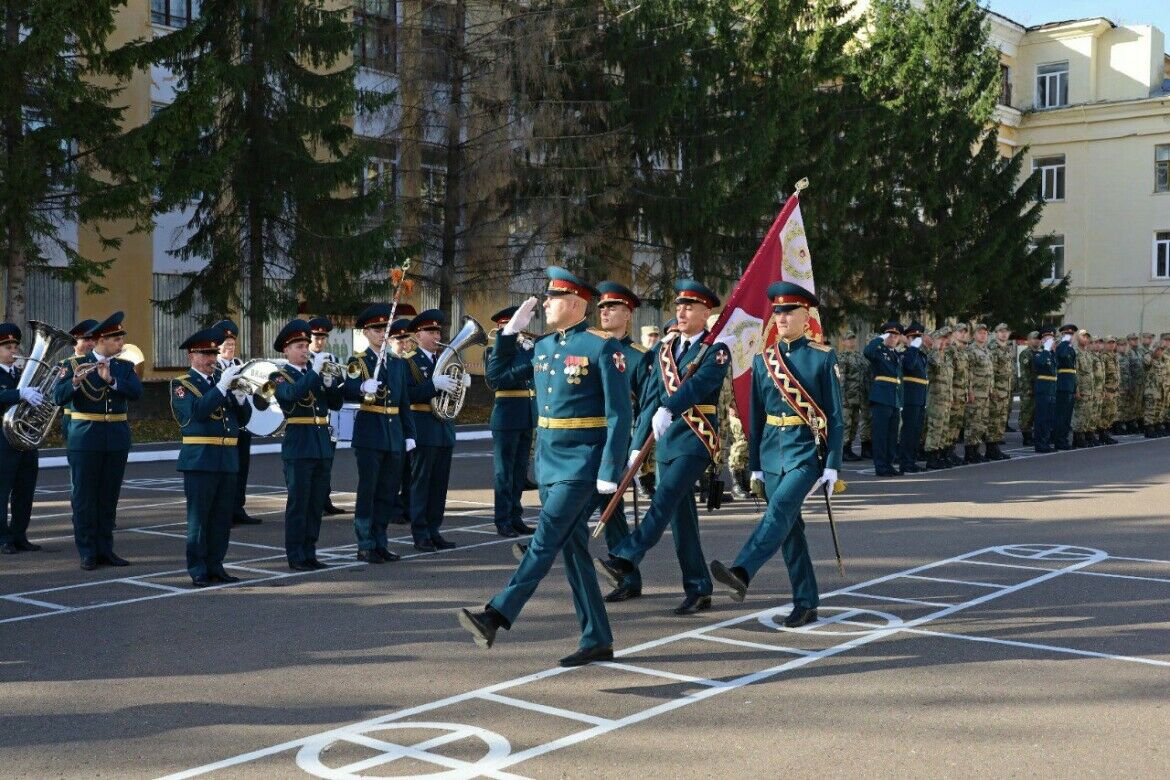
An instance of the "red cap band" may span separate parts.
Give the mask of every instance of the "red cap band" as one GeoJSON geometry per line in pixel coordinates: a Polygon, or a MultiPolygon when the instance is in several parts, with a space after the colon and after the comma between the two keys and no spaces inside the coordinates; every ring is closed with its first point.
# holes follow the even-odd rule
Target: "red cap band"
{"type": "Polygon", "coordinates": [[[592,293],[586,288],[561,279],[553,279],[549,281],[547,292],[553,292],[568,293],[576,295],[588,301],[592,299],[592,293]]]}

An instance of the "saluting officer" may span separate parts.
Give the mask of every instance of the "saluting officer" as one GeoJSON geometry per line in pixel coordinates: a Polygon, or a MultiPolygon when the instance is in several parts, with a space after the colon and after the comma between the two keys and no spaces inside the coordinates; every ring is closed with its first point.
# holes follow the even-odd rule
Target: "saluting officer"
{"type": "Polygon", "coordinates": [[[285,514],[285,548],[289,567],[295,571],[329,568],[317,559],[316,546],[329,485],[329,474],[332,466],[333,450],[329,435],[329,411],[341,409],[342,401],[342,383],[320,373],[326,357],[321,353],[309,360],[310,331],[307,321],[296,318],[284,326],[275,339],[273,349],[284,354],[287,364],[269,377],[275,386],[275,397],[286,417],[286,427],[282,438],[281,453],[288,492],[285,514]]]}
{"type": "MultiPolygon", "coordinates": [[[[317,354],[329,352],[328,345],[329,336],[333,328],[333,323],[328,317],[319,316],[308,320],[311,338],[309,349],[311,361],[317,354]]],[[[334,505],[331,496],[331,473],[330,476],[330,484],[323,512],[324,517],[345,514],[345,510],[334,505]]],[[[331,427],[330,432],[330,440],[335,453],[337,441],[336,431],[331,427]]]]}
{"type": "Polygon", "coordinates": [[[930,383],[928,376],[928,357],[922,350],[924,326],[916,321],[912,321],[903,334],[910,341],[900,356],[903,382],[903,404],[901,418],[901,426],[898,443],[898,462],[903,473],[916,473],[922,470],[916,464],[917,449],[921,440],[930,383]]]}
{"type": "MultiPolygon", "coordinates": [[[[457,382],[447,374],[434,375],[434,368],[440,352],[439,344],[446,319],[442,312],[436,309],[422,311],[410,322],[409,329],[418,345],[408,364],[410,375],[409,395],[418,446],[412,455],[411,496],[410,500],[411,528],[415,548],[424,552],[454,548],[456,544],[442,537],[439,530],[443,521],[453,450],[456,439],[453,421],[436,417],[429,402],[438,394],[454,390],[457,382]]],[[[470,384],[470,375],[464,373],[465,384],[470,384]]]]}
{"type": "MultiPolygon", "coordinates": [[[[634,342],[629,333],[634,309],[641,305],[640,298],[626,286],[612,281],[603,281],[596,286],[599,293],[598,312],[601,328],[609,336],[618,340],[626,360],[626,371],[631,387],[631,399],[635,425],[640,407],[639,402],[653,369],[646,356],[653,354],[640,344],[634,342]]],[[[629,525],[626,518],[624,500],[620,500],[605,528],[604,535],[607,548],[611,553],[630,535],[629,525]]],[[[642,591],[641,573],[635,567],[618,581],[613,590],[604,597],[607,602],[614,603],[638,597],[642,591]]],[[[599,505],[603,510],[609,500],[599,497],[599,505]]]]}
{"type": "MultiPolygon", "coordinates": [[[[98,322],[92,319],[86,319],[79,322],[69,330],[69,334],[74,337],[73,357],[82,358],[91,351],[97,341],[89,335],[98,322]]],[[[73,411],[71,404],[62,407],[61,416],[62,441],[68,443],[69,422],[73,411]]],[[[58,365],[58,369],[62,368],[68,358],[64,358],[58,365]]]]}
{"type": "Polygon", "coordinates": [[[902,336],[902,326],[896,321],[888,321],[881,326],[881,334],[867,344],[863,352],[872,369],[872,381],[868,396],[872,421],[872,448],[875,474],[880,477],[890,477],[898,474],[894,467],[895,451],[898,440],[899,412],[902,405],[902,369],[900,356],[895,350],[902,336]]]}
{"type": "Polygon", "coordinates": [[[360,404],[354,420],[352,442],[358,473],[358,480],[354,518],[354,527],[358,545],[357,560],[373,564],[399,560],[400,556],[388,549],[387,531],[402,478],[402,464],[405,454],[415,448],[414,422],[409,410],[407,370],[405,361],[392,357],[388,347],[379,362],[379,354],[387,334],[391,306],[382,303],[371,305],[358,315],[356,322],[370,346],[349,358],[344,389],[345,400],[360,404]]]}
{"type": "Polygon", "coordinates": [[[1069,323],[1061,326],[1059,342],[1054,349],[1057,363],[1057,384],[1053,428],[1053,444],[1056,450],[1068,450],[1072,448],[1069,440],[1072,424],[1072,417],[1077,389],[1077,353],[1070,341],[1079,328],[1074,324],[1069,323]]]}
{"type": "MultiPolygon", "coordinates": [[[[245,508],[247,485],[250,468],[250,451],[253,437],[250,431],[241,426],[237,439],[237,457],[239,468],[235,482],[235,495],[233,503],[232,525],[251,525],[263,523],[261,519],[248,514],[245,508]]],[[[230,319],[222,319],[211,327],[222,329],[224,337],[219,347],[218,367],[222,372],[231,366],[243,365],[244,361],[237,356],[238,347],[239,326],[230,319]]]]}
{"type": "Polygon", "coordinates": [[[221,372],[216,368],[218,349],[225,335],[221,329],[213,327],[195,333],[179,346],[188,352],[190,369],[170,381],[170,408],[181,429],[181,442],[177,468],[183,475],[187,509],[186,565],[194,587],[201,588],[217,583],[238,583],[239,578],[227,573],[223,565],[229,543],[238,467],[237,443],[240,427],[250,419],[252,410],[246,390],[230,388],[241,367],[232,364],[221,372]]]}
{"type": "Polygon", "coordinates": [[[1055,329],[1049,326],[1043,326],[1038,333],[1041,343],[1041,350],[1028,350],[1031,360],[1030,373],[1032,377],[1032,385],[1031,389],[1033,406],[1032,439],[1036,453],[1047,453],[1055,451],[1053,443],[1053,431],[1058,383],[1058,364],[1054,349],[1055,329]]]}
{"type": "MultiPolygon", "coordinates": [[[[6,436],[0,434],[0,553],[7,554],[41,550],[40,546],[30,542],[27,537],[39,468],[39,450],[21,450],[13,447],[6,436]]],[[[22,334],[19,327],[10,323],[0,323],[0,417],[10,408],[23,401],[39,407],[46,399],[36,387],[17,388],[22,371],[15,366],[22,334]]]]}
{"type": "MultiPolygon", "coordinates": [[[[494,393],[494,401],[489,423],[493,441],[494,485],[494,521],[499,535],[508,539],[532,534],[535,529],[523,522],[522,497],[526,481],[533,434],[536,424],[535,392],[530,371],[521,371],[528,376],[510,376],[505,373],[488,382],[494,393]]],[[[497,329],[502,329],[511,319],[518,307],[511,305],[491,315],[497,329]]],[[[533,345],[526,339],[522,338],[519,345],[521,351],[531,352],[533,345]]],[[[493,348],[488,346],[484,354],[484,366],[490,361],[493,348]]]]}
{"type": "MultiPolygon", "coordinates": [[[[409,315],[395,319],[388,329],[389,347],[395,359],[408,359],[413,355],[415,347],[409,328],[410,318],[418,314],[412,305],[399,304],[395,313],[403,313],[404,309],[409,310],[409,315]]],[[[402,473],[400,478],[399,489],[394,497],[390,523],[397,525],[410,525],[410,512],[409,514],[412,469],[411,464],[413,456],[411,452],[405,452],[402,461],[402,473]]],[[[409,409],[404,408],[399,411],[406,418],[410,418],[413,425],[414,418],[409,409]]],[[[404,364],[409,374],[409,364],[404,364]]]]}
{"type": "Polygon", "coordinates": [[[768,290],[780,339],[753,360],[750,459],[753,479],[763,481],[768,504],[765,514],[730,568],[715,559],[711,563],[712,576],[731,590],[732,600],[743,601],[750,583],[760,569],[778,550],[782,551],[792,588],[794,608],[783,624],[788,627],[798,627],[816,621],[819,594],[801,517],[802,503],[812,490],[826,484],[832,491],[842,458],[843,412],[834,351],[804,337],[810,307],[819,306],[814,294],[790,282],[774,282],[768,290]]]}
{"type": "MultiPolygon", "coordinates": [[[[604,573],[617,587],[661,537],[669,523],[683,579],[685,599],[673,612],[685,616],[710,608],[712,581],[701,546],[693,485],[715,461],[720,447],[717,404],[730,361],[730,352],[725,344],[717,344],[706,351],[692,376],[682,381],[691,364],[700,358],[708,317],[721,304],[715,293],[697,281],[687,279],[675,283],[678,334],[664,338],[649,355],[654,367],[643,389],[633,442],[641,446],[653,431],[659,482],[650,506],[638,528],[612,550],[607,560],[598,559],[604,573]]],[[[630,452],[630,463],[638,456],[638,450],[630,452]]]]}
{"type": "Polygon", "coordinates": [[[143,388],[132,363],[115,357],[123,348],[126,333],[122,326],[124,314],[119,310],[94,327],[89,334],[96,340],[93,351],[84,356],[67,358],[54,391],[54,403],[62,406],[73,404],[67,448],[71,471],[73,524],[82,569],[93,570],[100,564],[127,566],[128,562],[113,552],[113,537],[119,496],[131,443],[131,434],[127,415],[128,403],[142,398],[143,388]],[[75,375],[80,365],[96,364],[95,368],[83,369],[84,377],[75,375]]]}
{"type": "Polygon", "coordinates": [[[501,331],[486,370],[492,382],[505,372],[520,375],[525,364],[534,380],[539,414],[536,456],[536,472],[542,506],[536,531],[511,581],[480,611],[460,610],[459,619],[480,647],[491,647],[499,627],[510,628],[561,550],[581,631],[578,650],[560,661],[561,666],[576,666],[613,659],[613,639],[588,546],[588,519],[596,504],[596,496],[615,493],[629,447],[632,414],[625,356],[617,340],[587,326],[586,307],[597,291],[580,278],[562,268],[546,268],[549,279],[544,306],[546,323],[554,330],[539,339],[532,354],[518,350],[517,338],[530,320],[537,300],[528,298],[501,331]]]}

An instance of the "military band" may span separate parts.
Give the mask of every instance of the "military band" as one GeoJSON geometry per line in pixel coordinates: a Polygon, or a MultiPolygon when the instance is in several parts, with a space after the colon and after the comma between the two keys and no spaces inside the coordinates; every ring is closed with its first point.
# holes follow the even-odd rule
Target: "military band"
{"type": "MultiPolygon", "coordinates": [[[[395,319],[388,329],[389,347],[395,358],[408,359],[412,356],[415,346],[409,330],[410,319],[418,314],[414,307],[400,304],[394,313],[405,315],[395,319]]],[[[410,499],[413,452],[405,452],[402,461],[402,471],[399,483],[399,489],[394,497],[390,523],[396,525],[410,525],[410,499]]],[[[399,412],[405,417],[410,417],[413,423],[413,416],[404,410],[399,412]]]]}
{"type": "MultiPolygon", "coordinates": [[[[8,555],[28,551],[38,551],[41,547],[29,541],[27,536],[39,469],[39,452],[35,449],[24,450],[13,446],[5,436],[0,436],[0,553],[8,555]]],[[[10,323],[0,323],[0,416],[18,403],[24,401],[39,406],[45,399],[36,387],[18,387],[23,369],[16,364],[22,336],[20,328],[10,323]]]]}
{"type": "MultiPolygon", "coordinates": [[[[251,525],[260,524],[262,520],[248,514],[245,507],[250,466],[251,445],[253,436],[251,432],[245,428],[241,428],[237,440],[237,454],[238,468],[233,505],[232,521],[233,525],[251,525]]],[[[239,326],[231,319],[223,319],[211,326],[221,329],[224,334],[224,340],[220,343],[217,364],[221,371],[226,371],[229,367],[242,365],[243,361],[237,356],[239,333],[239,326]]]]}
{"type": "MultiPolygon", "coordinates": [[[[328,354],[327,361],[338,362],[336,357],[327,350],[329,337],[333,329],[333,322],[327,317],[319,316],[308,320],[311,337],[309,348],[311,358],[323,353],[328,354]]],[[[328,492],[323,513],[326,517],[345,514],[345,510],[335,506],[332,500],[331,477],[330,480],[330,488],[328,492]]],[[[338,439],[336,429],[331,426],[330,431],[330,439],[335,451],[338,439]]]]}
{"type": "MultiPolygon", "coordinates": [[[[534,529],[523,521],[522,498],[526,482],[532,441],[537,419],[533,382],[530,376],[512,376],[506,373],[498,376],[494,382],[488,382],[494,397],[488,426],[492,433],[494,474],[493,505],[493,519],[498,534],[506,539],[533,534],[534,529]]],[[[517,310],[517,306],[509,306],[491,315],[498,332],[506,326],[517,310]]],[[[517,348],[530,353],[535,345],[522,337],[517,348]]],[[[491,359],[492,347],[487,347],[484,358],[485,366],[491,359]]]]}

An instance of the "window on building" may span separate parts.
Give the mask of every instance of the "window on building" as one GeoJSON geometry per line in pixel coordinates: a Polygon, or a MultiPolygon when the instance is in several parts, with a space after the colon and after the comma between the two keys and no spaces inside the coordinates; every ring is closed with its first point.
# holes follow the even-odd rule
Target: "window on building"
{"type": "Polygon", "coordinates": [[[446,193],[446,150],[439,147],[424,147],[421,153],[420,190],[419,194],[422,208],[422,222],[430,226],[442,225],[446,193]]]}
{"type": "Polygon", "coordinates": [[[1155,145],[1155,181],[1154,192],[1159,193],[1170,192],[1170,144],[1155,145]]]}
{"type": "Polygon", "coordinates": [[[1068,105],[1068,61],[1063,62],[1053,63],[1038,66],[1036,80],[1036,93],[1035,106],[1039,109],[1053,108],[1068,105]]]}
{"type": "Polygon", "coordinates": [[[1049,248],[1052,254],[1052,261],[1047,279],[1047,281],[1054,282],[1063,279],[1065,275],[1065,241],[1063,235],[1054,235],[1049,248]]]}
{"type": "Polygon", "coordinates": [[[356,64],[385,72],[396,72],[396,0],[355,0],[353,8],[355,29],[354,58],[356,64]]]}
{"type": "Polygon", "coordinates": [[[424,4],[421,35],[422,41],[422,69],[426,79],[444,84],[453,78],[453,64],[455,16],[456,7],[437,0],[432,0],[424,4]]]}
{"type": "Polygon", "coordinates": [[[1060,201],[1065,199],[1065,184],[1066,176],[1064,155],[1055,155],[1050,157],[1035,158],[1033,162],[1033,170],[1040,170],[1039,193],[1041,199],[1047,201],[1060,201]]]}
{"type": "Polygon", "coordinates": [[[1170,278],[1170,231],[1160,231],[1155,234],[1153,261],[1153,276],[1156,278],[1165,279],[1170,278]]]}
{"type": "Polygon", "coordinates": [[[1011,66],[1001,63],[1000,68],[1000,90],[999,105],[1012,106],[1011,66]]]}
{"type": "Polygon", "coordinates": [[[190,22],[200,17],[200,9],[202,0],[151,0],[151,19],[153,23],[177,28],[184,27],[190,22]]]}

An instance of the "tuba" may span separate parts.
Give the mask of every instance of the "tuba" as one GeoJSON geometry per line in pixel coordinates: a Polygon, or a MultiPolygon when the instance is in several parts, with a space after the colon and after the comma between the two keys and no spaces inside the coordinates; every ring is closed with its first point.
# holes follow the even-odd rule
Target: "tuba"
{"type": "Polygon", "coordinates": [[[43,441],[60,409],[52,400],[55,386],[59,380],[59,372],[57,366],[60,351],[74,343],[74,337],[49,325],[31,320],[28,324],[35,335],[33,346],[25,360],[23,370],[17,386],[18,390],[28,387],[37,388],[45,398],[40,405],[34,405],[25,401],[17,402],[4,413],[2,422],[3,434],[15,449],[29,451],[37,449],[43,441]]]}
{"type": "Polygon", "coordinates": [[[465,401],[467,389],[463,383],[466,372],[459,355],[460,351],[471,346],[482,346],[487,344],[487,334],[479,323],[470,316],[466,316],[462,327],[449,344],[440,345],[444,347],[437,359],[431,376],[443,374],[451,377],[457,383],[451,392],[439,392],[430,401],[433,416],[441,420],[454,420],[458,415],[465,401]]]}

